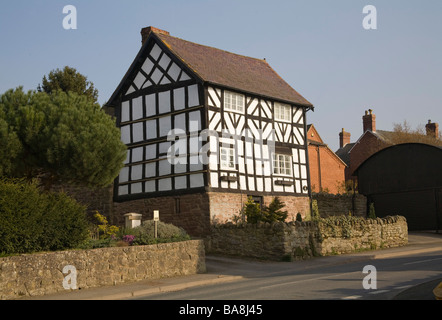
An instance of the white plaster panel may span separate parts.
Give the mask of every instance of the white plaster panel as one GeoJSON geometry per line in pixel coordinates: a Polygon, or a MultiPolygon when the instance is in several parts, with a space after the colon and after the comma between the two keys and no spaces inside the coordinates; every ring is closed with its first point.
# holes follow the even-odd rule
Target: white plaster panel
{"type": "Polygon", "coordinates": [[[171,105],[170,107],[171,101],[170,91],[166,91],[164,92],[160,92],[158,96],[159,102],[159,112],[160,114],[165,113],[167,113],[171,111],[171,105]]]}
{"type": "Polygon", "coordinates": [[[219,184],[218,178],[218,174],[213,172],[211,172],[210,175],[211,182],[211,186],[215,188],[218,188],[219,184]]]}
{"type": "Polygon", "coordinates": [[[191,107],[200,105],[199,98],[198,86],[196,83],[195,85],[189,86],[188,89],[188,106],[191,107]]]}
{"type": "Polygon", "coordinates": [[[185,88],[176,88],[178,89],[174,89],[173,94],[174,92],[174,109],[177,110],[181,110],[185,108],[185,88]]]}
{"type": "Polygon", "coordinates": [[[139,97],[132,100],[132,120],[137,120],[143,118],[143,104],[142,97],[139,97]]]}
{"type": "Polygon", "coordinates": [[[156,190],[155,181],[153,180],[149,181],[146,181],[145,184],[145,192],[155,192],[156,190]]]}
{"type": "Polygon", "coordinates": [[[143,147],[139,147],[131,150],[132,154],[132,162],[144,161],[143,160],[143,147]]]}
{"type": "Polygon", "coordinates": [[[121,112],[121,122],[131,121],[130,120],[130,103],[129,101],[125,101],[122,103],[121,112]]]}
{"type": "Polygon", "coordinates": [[[153,177],[157,176],[156,175],[156,162],[152,162],[150,163],[146,163],[145,166],[145,174],[146,178],[153,177]]]}
{"type": "Polygon", "coordinates": [[[172,189],[172,183],[171,178],[165,178],[167,179],[162,179],[158,180],[158,191],[167,191],[172,189]]]}
{"type": "Polygon", "coordinates": [[[133,142],[139,142],[144,140],[144,126],[142,122],[138,122],[140,123],[134,123],[132,126],[132,132],[133,142]]]}
{"type": "Polygon", "coordinates": [[[137,194],[142,192],[142,183],[133,183],[135,184],[131,184],[131,194],[137,194]]]}
{"type": "Polygon", "coordinates": [[[190,182],[190,186],[191,188],[200,187],[204,186],[204,178],[203,174],[193,174],[189,176],[190,182]]]}
{"type": "Polygon", "coordinates": [[[160,47],[156,44],[155,44],[152,49],[150,53],[150,55],[155,61],[158,60],[159,57],[162,51],[160,47]]]}
{"type": "Polygon", "coordinates": [[[148,160],[157,158],[156,149],[156,144],[151,144],[153,145],[149,145],[145,146],[145,153],[146,151],[145,159],[148,160]]]}
{"type": "Polygon", "coordinates": [[[131,143],[130,135],[131,129],[131,125],[121,126],[121,139],[123,143],[127,144],[131,143]]]}
{"type": "Polygon", "coordinates": [[[128,193],[128,186],[126,185],[122,186],[119,186],[118,190],[118,194],[121,196],[122,195],[127,195],[128,193]]]}
{"type": "Polygon", "coordinates": [[[160,137],[163,137],[168,135],[171,129],[171,117],[169,116],[165,116],[167,117],[160,118],[159,121],[160,137]]]}
{"type": "Polygon", "coordinates": [[[187,187],[187,177],[185,176],[179,176],[174,178],[175,185],[175,189],[186,189],[187,187]]]}
{"type": "Polygon", "coordinates": [[[127,167],[123,167],[120,172],[119,175],[119,180],[120,184],[122,182],[128,182],[129,180],[129,168],[127,167]]]}
{"type": "Polygon", "coordinates": [[[156,95],[154,94],[150,94],[145,97],[146,107],[146,116],[148,117],[156,115],[156,95]]]}

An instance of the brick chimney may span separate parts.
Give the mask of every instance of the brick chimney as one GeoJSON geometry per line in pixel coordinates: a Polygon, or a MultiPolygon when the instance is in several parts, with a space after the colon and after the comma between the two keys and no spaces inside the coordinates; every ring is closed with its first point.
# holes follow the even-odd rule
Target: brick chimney
{"type": "Polygon", "coordinates": [[[365,111],[365,115],[363,117],[363,132],[364,134],[367,130],[369,131],[376,132],[376,117],[373,113],[373,110],[371,109],[367,110],[369,111],[365,111]]]}
{"type": "Polygon", "coordinates": [[[439,137],[439,127],[438,123],[432,123],[431,120],[429,120],[425,127],[426,128],[426,132],[427,136],[438,139],[439,137]]]}
{"type": "Polygon", "coordinates": [[[150,33],[153,32],[162,34],[166,35],[170,35],[170,33],[164,30],[159,29],[151,26],[144,28],[141,31],[142,41],[142,43],[143,45],[146,41],[150,33]]]}
{"type": "Polygon", "coordinates": [[[342,128],[342,130],[339,134],[340,148],[342,148],[346,145],[350,143],[350,139],[351,135],[349,132],[345,132],[344,128],[342,128]]]}

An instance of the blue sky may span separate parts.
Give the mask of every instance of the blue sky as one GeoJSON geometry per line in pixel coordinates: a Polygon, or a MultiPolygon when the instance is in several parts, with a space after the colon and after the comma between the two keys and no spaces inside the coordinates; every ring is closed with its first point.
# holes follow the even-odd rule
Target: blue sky
{"type": "Polygon", "coordinates": [[[324,141],[336,152],[338,145],[338,134],[342,128],[351,133],[353,143],[362,133],[362,117],[365,110],[372,108],[377,115],[377,129],[391,130],[394,123],[409,122],[413,128],[425,125],[430,118],[434,122],[442,123],[442,1],[438,0],[362,0],[273,0],[172,0],[152,1],[56,0],[34,1],[17,0],[3,3],[0,12],[0,93],[21,85],[26,90],[34,90],[49,71],[69,65],[88,77],[99,91],[99,100],[101,104],[108,100],[131,64],[141,46],[141,27],[154,26],[168,31],[173,35],[190,41],[257,58],[263,58],[293,87],[315,105],[315,112],[308,112],[308,123],[313,123],[324,141]],[[361,10],[367,5],[374,5],[377,10],[377,30],[366,30],[361,26],[365,15],[361,10]],[[77,30],[64,30],[62,22],[66,15],[62,12],[65,5],[74,5],[77,10],[77,30]]]}

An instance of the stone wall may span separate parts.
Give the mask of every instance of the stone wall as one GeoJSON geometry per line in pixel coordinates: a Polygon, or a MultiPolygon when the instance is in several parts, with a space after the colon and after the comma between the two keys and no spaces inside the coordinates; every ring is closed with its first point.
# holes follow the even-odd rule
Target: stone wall
{"type": "Polygon", "coordinates": [[[355,252],[361,250],[366,250],[401,246],[408,244],[408,231],[406,219],[400,216],[373,219],[353,218],[343,216],[335,219],[326,219],[320,222],[312,222],[314,221],[282,223],[241,224],[237,225],[231,224],[217,225],[212,227],[212,236],[206,240],[206,248],[209,253],[223,254],[273,260],[290,259],[302,259],[312,257],[355,252]]]}
{"type": "Polygon", "coordinates": [[[318,205],[319,212],[321,217],[328,217],[333,216],[348,215],[350,211],[353,216],[366,217],[367,215],[367,199],[364,195],[358,194],[339,194],[317,193],[313,193],[312,196],[312,200],[316,200],[318,205]]]}
{"type": "MultiPolygon", "coordinates": [[[[67,266],[75,266],[77,289],[83,289],[104,286],[108,286],[148,279],[156,279],[168,277],[187,275],[206,272],[204,243],[201,239],[188,241],[144,246],[120,247],[32,254],[0,258],[0,300],[13,299],[25,296],[35,296],[67,291],[63,285],[66,277],[70,277],[72,272],[62,270],[67,266]]],[[[72,284],[71,280],[68,284],[72,284]]]]}

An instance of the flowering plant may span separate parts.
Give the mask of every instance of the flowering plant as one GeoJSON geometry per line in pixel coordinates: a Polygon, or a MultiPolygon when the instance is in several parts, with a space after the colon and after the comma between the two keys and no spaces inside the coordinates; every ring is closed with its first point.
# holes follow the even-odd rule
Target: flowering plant
{"type": "Polygon", "coordinates": [[[122,239],[122,241],[126,242],[130,245],[132,245],[133,241],[134,241],[135,237],[134,235],[124,235],[122,239]]]}

